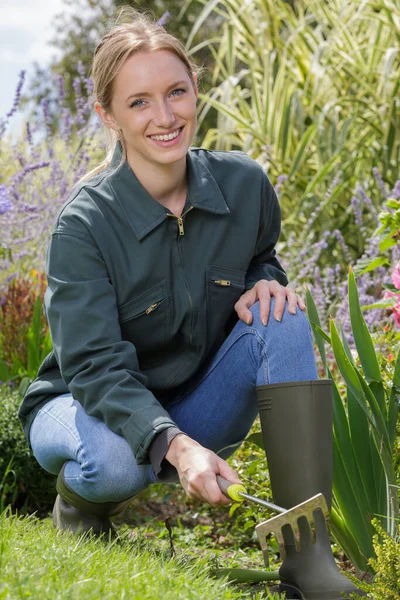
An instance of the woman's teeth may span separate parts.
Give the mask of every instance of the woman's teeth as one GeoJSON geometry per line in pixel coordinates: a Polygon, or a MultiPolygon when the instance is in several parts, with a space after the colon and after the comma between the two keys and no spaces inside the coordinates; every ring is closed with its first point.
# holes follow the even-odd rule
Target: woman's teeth
{"type": "Polygon", "coordinates": [[[181,128],[171,134],[165,135],[150,136],[151,138],[157,141],[167,141],[171,140],[175,138],[180,134],[181,130],[181,128]]]}

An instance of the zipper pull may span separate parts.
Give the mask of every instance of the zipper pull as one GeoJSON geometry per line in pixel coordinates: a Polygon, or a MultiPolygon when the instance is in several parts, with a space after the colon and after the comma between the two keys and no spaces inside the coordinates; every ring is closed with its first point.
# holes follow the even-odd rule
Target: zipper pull
{"type": "Polygon", "coordinates": [[[151,305],[145,310],[145,312],[147,315],[151,313],[158,305],[160,303],[156,303],[151,305]]]}
{"type": "Polygon", "coordinates": [[[178,224],[179,230],[179,235],[182,236],[184,235],[184,230],[183,221],[182,217],[177,217],[178,224]]]}
{"type": "Polygon", "coordinates": [[[224,286],[230,286],[231,284],[232,283],[228,280],[215,280],[214,282],[219,285],[224,286]]]}

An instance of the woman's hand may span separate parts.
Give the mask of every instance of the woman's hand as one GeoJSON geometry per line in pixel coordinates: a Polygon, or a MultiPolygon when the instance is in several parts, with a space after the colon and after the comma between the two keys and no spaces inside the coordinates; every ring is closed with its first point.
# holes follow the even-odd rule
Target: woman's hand
{"type": "Polygon", "coordinates": [[[281,286],[276,280],[266,281],[268,280],[259,280],[253,288],[245,292],[236,303],[234,307],[237,314],[242,321],[249,325],[252,323],[253,316],[249,308],[258,301],[260,302],[260,316],[261,322],[265,325],[267,324],[270,310],[271,296],[275,297],[274,317],[277,321],[281,321],[285,306],[286,299],[288,302],[288,312],[295,315],[298,304],[301,310],[306,310],[305,304],[301,297],[290,288],[281,286]]]}
{"type": "Polygon", "coordinates": [[[216,475],[220,475],[233,483],[242,483],[239,479],[235,471],[229,466],[227,462],[219,457],[213,452],[205,448],[189,437],[183,434],[178,434],[171,442],[165,458],[177,469],[181,484],[186,493],[190,498],[202,500],[214,507],[230,504],[230,500],[226,498],[220,489],[216,480],[216,475]]]}

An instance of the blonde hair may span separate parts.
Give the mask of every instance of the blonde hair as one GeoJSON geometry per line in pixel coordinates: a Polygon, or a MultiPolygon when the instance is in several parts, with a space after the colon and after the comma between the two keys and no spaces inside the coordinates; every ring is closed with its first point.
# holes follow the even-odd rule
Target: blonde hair
{"type": "MultiPolygon", "coordinates": [[[[105,112],[110,112],[113,94],[113,83],[117,74],[127,59],[132,55],[140,51],[153,52],[160,50],[166,50],[176,55],[183,63],[191,80],[194,84],[193,71],[197,74],[199,70],[186,53],[185,48],[179,40],[170,34],[147,13],[137,11],[129,6],[124,6],[119,13],[115,25],[105,34],[95,50],[92,65],[91,76],[93,80],[93,102],[98,102],[105,112]],[[117,24],[122,20],[122,24],[117,24]]],[[[105,126],[106,140],[106,157],[104,161],[81,178],[77,185],[107,168],[110,164],[117,143],[121,142],[123,151],[121,163],[126,160],[126,147],[122,134],[105,126]]]]}

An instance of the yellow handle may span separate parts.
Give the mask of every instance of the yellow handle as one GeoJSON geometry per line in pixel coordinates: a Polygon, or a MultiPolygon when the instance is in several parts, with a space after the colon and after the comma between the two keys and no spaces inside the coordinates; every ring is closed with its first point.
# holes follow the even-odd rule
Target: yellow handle
{"type": "Polygon", "coordinates": [[[245,488],[242,484],[238,484],[232,483],[221,477],[221,476],[217,475],[216,479],[221,490],[225,496],[237,502],[243,502],[244,498],[241,495],[241,493],[247,493],[245,488]]]}

